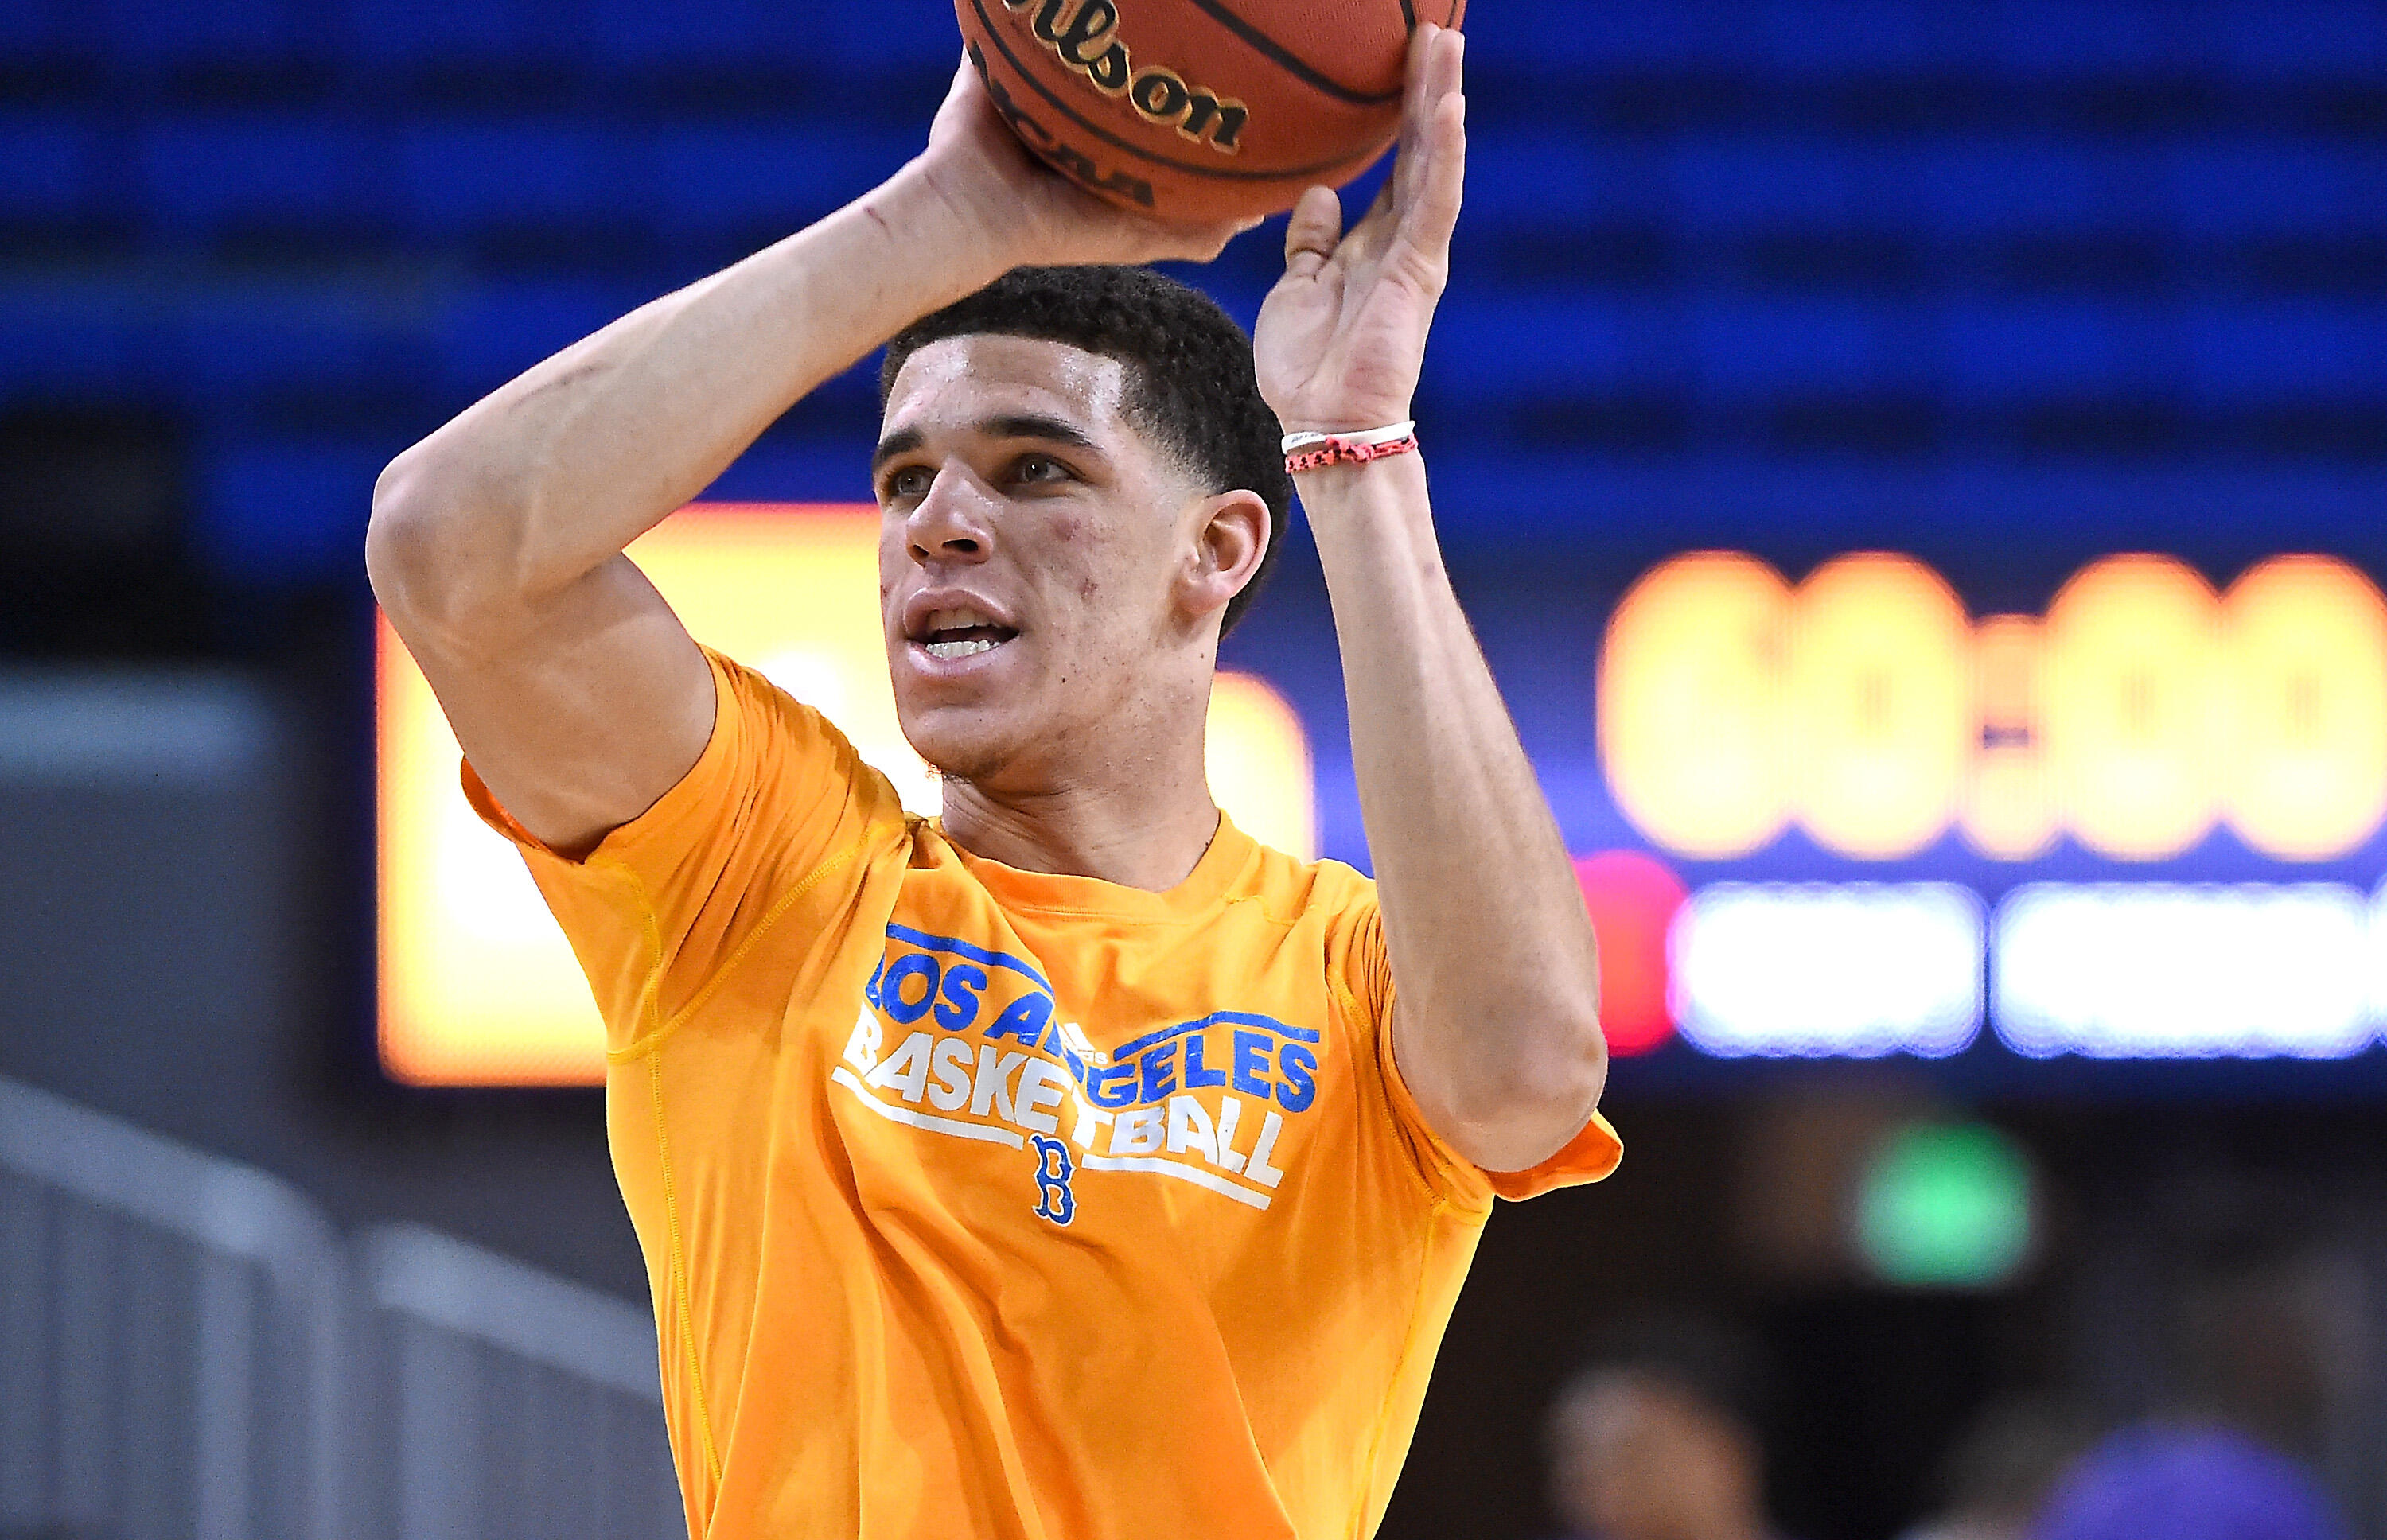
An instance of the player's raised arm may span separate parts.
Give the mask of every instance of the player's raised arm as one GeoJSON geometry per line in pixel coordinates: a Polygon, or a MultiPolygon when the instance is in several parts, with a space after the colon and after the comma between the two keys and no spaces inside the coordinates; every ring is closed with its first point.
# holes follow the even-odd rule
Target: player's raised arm
{"type": "Polygon", "coordinates": [[[469,757],[497,797],[530,832],[562,851],[584,850],[650,806],[695,764],[712,729],[714,697],[701,653],[623,549],[700,492],[790,405],[919,315],[974,291],[1016,265],[1211,257],[1233,231],[1166,227],[1111,209],[1033,161],[1004,126],[966,65],[937,118],[924,153],[865,198],[724,271],[654,301],[531,369],[402,454],[380,477],[367,542],[368,567],[380,601],[436,690],[469,757]]]}
{"type": "MultiPolygon", "coordinates": [[[[1474,1163],[1492,1170],[1523,1170],[1560,1151],[1589,1119],[1605,1080],[1595,940],[1565,848],[1445,572],[1431,518],[1422,458],[1415,452],[1325,465],[1295,475],[1328,580],[1344,663],[1356,770],[1396,987],[1393,1030],[1398,1067],[1434,1129],[1474,1163]]],[[[1407,421],[1460,200],[1464,144],[1460,34],[1423,27],[1413,44],[1406,113],[1395,176],[1372,209],[1346,236],[1333,194],[1312,188],[1295,210],[1287,236],[1288,271],[1263,308],[1255,338],[1260,385],[1288,431],[1355,435],[1407,421]]]]}

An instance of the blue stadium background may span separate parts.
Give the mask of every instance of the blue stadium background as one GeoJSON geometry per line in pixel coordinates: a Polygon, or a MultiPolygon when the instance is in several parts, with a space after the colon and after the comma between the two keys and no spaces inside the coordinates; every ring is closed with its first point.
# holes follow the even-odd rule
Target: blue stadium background
{"type": "MultiPolygon", "coordinates": [[[[1477,0],[1471,20],[1470,204],[1419,407],[1452,561],[1534,743],[1580,754],[1591,731],[1582,687],[1609,602],[1649,562],[1692,546],[1756,549],[1794,574],[1831,553],[1876,547],[1912,551],[1947,574],[1975,608],[2036,611],[2083,561],[2118,549],[2179,553],[2219,580],[2278,550],[2319,549],[2387,570],[2387,23],[2375,5],[2318,0],[1507,6],[1477,0]]],[[[289,1041],[193,1098],[141,1054],[73,1062],[0,1016],[0,1066],[318,1181],[343,1214],[414,1212],[625,1294],[641,1287],[586,1099],[400,1097],[370,1071],[362,532],[373,476],[396,451],[546,352],[828,211],[912,154],[957,54],[951,12],[932,0],[825,7],[764,0],[14,0],[0,8],[0,658],[230,662],[260,670],[303,709],[308,948],[289,1041]]],[[[1778,1353],[1801,1412],[1777,1441],[1783,1510],[1814,1540],[1876,1540],[1921,1510],[1932,1461],[1969,1412],[2002,1392],[2074,1376],[2132,1307],[2128,1268],[2076,1246],[2031,1290],[1989,1300],[1774,1289],[1736,1275],[1729,1247],[1746,1120],[1715,1095],[1628,1105],[1635,1182],[1504,1214],[1459,1313],[1388,1535],[1534,1534],[1534,1420],[1585,1322],[1648,1298],[1693,1301],[1753,1321],[1778,1353]]],[[[2047,1098],[1996,1109],[2029,1141],[2078,1238],[2141,1223],[2189,1248],[2213,1208],[2312,1214],[2387,1186],[2372,1106],[2357,1099],[2281,1107],[2185,1103],[2169,1092],[2116,1105],[2047,1098]]],[[[719,498],[858,499],[876,412],[867,364],[790,411],[714,489],[719,498]]],[[[1314,565],[1301,550],[1236,649],[1306,691],[1333,689],[1314,565]]],[[[1192,276],[1248,320],[1276,266],[1272,226],[1192,276]]],[[[1309,713],[1332,771],[1332,713],[1309,713]]],[[[1354,837],[1330,806],[1330,849],[1354,837]]]]}
{"type": "MultiPolygon", "coordinates": [[[[1979,573],[1987,546],[2058,574],[2118,538],[2229,559],[2275,548],[2280,520],[2365,541],[2372,478],[2387,453],[2387,43],[2371,6],[2288,0],[2085,4],[1482,6],[1473,19],[1471,201],[1424,398],[1451,541],[1495,553],[1598,531],[1611,560],[1775,530],[1817,553],[1896,528],[1907,548],[1979,573]]],[[[74,413],[84,432],[186,467],[188,551],[208,575],[265,586],[353,578],[370,479],[393,451],[516,370],[646,297],[713,269],[852,196],[913,152],[956,50],[949,15],[931,0],[828,7],[735,0],[714,3],[17,0],[0,21],[0,402],[74,413]]],[[[722,482],[725,496],[853,497],[870,396],[857,376],[802,405],[722,482]]],[[[1204,280],[1245,315],[1269,280],[1274,248],[1256,234],[1204,280]]]]}

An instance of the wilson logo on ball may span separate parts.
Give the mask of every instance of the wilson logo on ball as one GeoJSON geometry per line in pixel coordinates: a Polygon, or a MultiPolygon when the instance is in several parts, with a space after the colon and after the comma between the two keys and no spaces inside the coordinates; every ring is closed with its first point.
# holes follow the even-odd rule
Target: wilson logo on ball
{"type": "Polygon", "coordinates": [[[1000,114],[1031,152],[1092,189],[1146,208],[1154,207],[1155,199],[1150,183],[1121,169],[1104,167],[1085,151],[1061,138],[1026,109],[989,69],[983,51],[974,43],[967,45],[967,54],[1000,114]]]}
{"type": "Polygon", "coordinates": [[[1023,13],[1035,6],[1030,27],[1035,38],[1105,95],[1124,98],[1142,118],[1156,124],[1172,124],[1179,134],[1229,156],[1240,152],[1240,136],[1250,116],[1246,104],[1190,84],[1178,72],[1162,65],[1135,69],[1128,44],[1118,38],[1119,18],[1114,0],[1004,0],[1008,9],[1023,13]]]}

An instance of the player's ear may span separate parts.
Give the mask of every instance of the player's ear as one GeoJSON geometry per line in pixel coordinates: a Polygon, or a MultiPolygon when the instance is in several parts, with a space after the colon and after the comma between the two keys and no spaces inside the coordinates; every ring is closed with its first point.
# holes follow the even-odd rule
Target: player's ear
{"type": "Polygon", "coordinates": [[[1243,490],[1210,495],[1203,499],[1195,512],[1194,550],[1180,580],[1180,601],[1189,612],[1200,617],[1223,609],[1256,575],[1268,547],[1273,520],[1267,503],[1257,492],[1243,490]]]}

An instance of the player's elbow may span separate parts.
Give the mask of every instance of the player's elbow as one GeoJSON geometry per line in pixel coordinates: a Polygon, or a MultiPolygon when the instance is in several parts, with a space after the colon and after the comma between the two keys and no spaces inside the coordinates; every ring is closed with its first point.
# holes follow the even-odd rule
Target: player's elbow
{"type": "Polygon", "coordinates": [[[486,479],[441,461],[420,444],[390,463],[376,482],[365,542],[366,569],[376,599],[411,644],[428,642],[449,650],[500,644],[512,618],[524,610],[520,563],[510,551],[509,521],[486,479]]]}
{"type": "Polygon", "coordinates": [[[1590,1120],[1604,1092],[1609,1056],[1596,1010],[1556,1012],[1508,1035],[1510,1051],[1494,1057],[1473,1079],[1461,1105],[1452,1110],[1462,1135],[1453,1142],[1476,1165],[1496,1171],[1525,1170],[1538,1165],[1564,1148],[1590,1120]]]}

